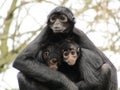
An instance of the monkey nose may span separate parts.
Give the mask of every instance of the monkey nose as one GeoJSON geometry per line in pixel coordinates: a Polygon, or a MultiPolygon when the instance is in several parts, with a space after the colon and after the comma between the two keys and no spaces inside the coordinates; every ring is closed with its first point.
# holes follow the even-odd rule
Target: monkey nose
{"type": "Polygon", "coordinates": [[[56,63],[57,61],[57,59],[55,58],[53,58],[51,59],[52,63],[56,63]]]}

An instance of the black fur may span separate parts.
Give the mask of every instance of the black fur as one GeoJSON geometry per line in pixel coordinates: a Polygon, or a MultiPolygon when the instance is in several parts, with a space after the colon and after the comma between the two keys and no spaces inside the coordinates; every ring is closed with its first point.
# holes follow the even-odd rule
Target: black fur
{"type": "MultiPolygon", "coordinates": [[[[27,86],[31,81],[29,81],[29,78],[31,78],[37,82],[40,84],[38,85],[45,85],[45,88],[48,90],[78,90],[77,87],[78,85],[79,89],[80,90],[117,90],[117,81],[116,70],[115,68],[108,58],[98,49],[96,47],[82,31],[74,27],[74,17],[72,13],[68,8],[62,7],[61,6],[56,8],[50,13],[50,14],[48,17],[48,21],[47,25],[35,39],[18,55],[13,65],[16,68],[23,74],[18,76],[20,77],[18,78],[22,77],[20,76],[24,77],[22,81],[25,81],[21,87],[22,87],[20,90],[27,90],[25,89],[24,89],[25,87],[30,88],[28,90],[46,90],[46,89],[39,89],[41,88],[34,89],[30,89],[31,88],[29,85],[27,86]],[[79,64],[76,69],[76,66],[74,69],[78,71],[79,69],[80,73],[74,74],[74,72],[70,73],[73,74],[79,78],[76,82],[76,85],[64,75],[57,71],[54,71],[49,68],[42,63],[42,59],[40,64],[39,62],[36,57],[37,57],[38,53],[43,51],[43,50],[50,42],[55,43],[57,43],[62,40],[66,39],[68,38],[73,38],[71,39],[77,43],[77,44],[81,46],[82,50],[81,50],[82,55],[79,61],[81,62],[77,64],[79,64]],[[49,16],[55,13],[64,13],[68,18],[69,20],[68,25],[69,23],[69,28],[67,28],[67,32],[63,33],[56,33],[58,34],[53,33],[51,28],[49,26],[49,16]],[[105,63],[107,63],[107,64],[109,68],[108,68],[104,70],[102,66],[106,66],[105,63]],[[99,72],[102,70],[106,71],[106,74],[105,72],[103,73],[99,72]],[[107,83],[106,81],[103,81],[107,79],[107,83]],[[49,82],[49,86],[48,84],[49,82]]],[[[21,80],[19,78],[19,83],[21,80]]],[[[67,66],[62,66],[65,67],[67,66]]]]}

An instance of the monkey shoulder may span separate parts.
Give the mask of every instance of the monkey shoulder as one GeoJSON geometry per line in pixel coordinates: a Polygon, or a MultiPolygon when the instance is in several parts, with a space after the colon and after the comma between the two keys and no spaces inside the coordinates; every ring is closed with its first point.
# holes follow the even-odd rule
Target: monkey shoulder
{"type": "MultiPolygon", "coordinates": [[[[87,68],[87,66],[95,69],[99,69],[104,63],[104,62],[100,56],[98,55],[96,55],[98,54],[88,49],[82,48],[81,49],[81,55],[82,53],[81,57],[81,61],[80,59],[81,63],[80,61],[82,67],[82,65],[87,65],[86,66],[87,68]]],[[[83,66],[83,67],[84,67],[85,66],[83,66]]]]}

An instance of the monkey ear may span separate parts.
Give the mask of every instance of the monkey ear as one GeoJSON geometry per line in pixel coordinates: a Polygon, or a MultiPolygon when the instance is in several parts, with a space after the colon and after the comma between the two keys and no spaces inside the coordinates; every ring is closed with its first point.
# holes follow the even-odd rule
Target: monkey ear
{"type": "Polygon", "coordinates": [[[46,58],[48,56],[49,52],[47,51],[46,50],[43,54],[43,57],[46,58]]]}
{"type": "Polygon", "coordinates": [[[80,48],[77,48],[77,53],[79,57],[80,54],[80,48]]]}
{"type": "Polygon", "coordinates": [[[65,49],[62,49],[62,52],[65,52],[65,49]]]}
{"type": "Polygon", "coordinates": [[[76,20],[74,16],[73,18],[73,22],[76,23],[76,20]]]}
{"type": "Polygon", "coordinates": [[[77,53],[80,54],[80,48],[77,48],[77,53]]]}

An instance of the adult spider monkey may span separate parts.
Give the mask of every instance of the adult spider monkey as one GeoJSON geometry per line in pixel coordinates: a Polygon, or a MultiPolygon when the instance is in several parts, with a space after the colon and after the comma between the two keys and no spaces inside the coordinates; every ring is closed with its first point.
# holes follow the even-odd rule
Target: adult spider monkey
{"type": "MultiPolygon", "coordinates": [[[[75,23],[73,14],[68,8],[60,6],[52,10],[48,17],[48,21],[46,26],[34,40],[17,56],[14,63],[13,62],[13,66],[19,70],[20,70],[21,73],[18,74],[18,77],[19,83],[23,82],[25,82],[19,85],[21,87],[20,90],[41,90],[40,88],[29,89],[31,88],[31,86],[29,80],[31,79],[38,83],[39,85],[43,85],[49,90],[78,90],[78,88],[81,90],[117,90],[117,81],[116,70],[115,68],[108,58],[98,49],[84,33],[80,30],[74,27],[74,25],[75,23]],[[81,52],[82,54],[81,58],[79,59],[82,61],[79,68],[81,72],[80,73],[80,79],[81,80],[77,81],[77,84],[73,82],[64,75],[57,71],[51,69],[42,63],[42,60],[40,61],[37,60],[37,56],[39,52],[42,52],[45,47],[51,42],[53,43],[57,43],[62,40],[66,39],[69,38],[73,38],[71,39],[75,42],[85,50],[81,52]],[[106,75],[108,76],[107,83],[104,84],[99,81],[104,79],[99,79],[102,75],[103,77],[106,75]],[[109,70],[107,67],[107,72],[106,69],[102,69],[102,67],[106,62],[109,68],[110,66],[109,70]],[[100,70],[103,70],[107,73],[109,73],[109,77],[108,74],[104,74],[96,73],[100,70]],[[100,87],[102,83],[102,87],[99,88],[99,85],[100,87]],[[26,88],[28,89],[23,89],[26,88]],[[49,82],[49,86],[48,84],[49,82]]],[[[41,89],[43,90],[47,90],[46,89],[41,89]]],[[[35,87],[37,86],[32,85],[35,87]]]]}

